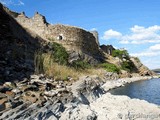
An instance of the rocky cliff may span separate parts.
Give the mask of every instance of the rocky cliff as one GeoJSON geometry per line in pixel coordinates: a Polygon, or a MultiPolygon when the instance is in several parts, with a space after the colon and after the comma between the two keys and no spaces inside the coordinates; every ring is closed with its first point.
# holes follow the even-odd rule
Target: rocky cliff
{"type": "Polygon", "coordinates": [[[131,60],[134,64],[137,69],[137,72],[142,76],[147,76],[154,75],[157,73],[155,73],[151,70],[149,70],[146,66],[142,64],[140,60],[136,57],[132,57],[130,58],[131,60]]]}
{"type": "Polygon", "coordinates": [[[34,56],[36,51],[40,48],[42,41],[41,37],[35,34],[30,32],[25,29],[20,25],[17,22],[9,13],[8,15],[8,9],[4,8],[0,3],[0,57],[0,82],[6,81],[17,80],[17,81],[22,79],[25,77],[29,77],[30,74],[34,72],[34,56]]]}

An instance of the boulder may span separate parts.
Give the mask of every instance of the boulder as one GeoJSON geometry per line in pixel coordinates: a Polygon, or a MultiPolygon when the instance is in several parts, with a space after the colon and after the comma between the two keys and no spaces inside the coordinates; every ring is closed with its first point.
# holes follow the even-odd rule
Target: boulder
{"type": "Polygon", "coordinates": [[[69,55],[68,62],[71,63],[75,62],[73,61],[81,60],[81,58],[80,54],[74,51],[70,52],[69,55]]]}
{"type": "Polygon", "coordinates": [[[97,118],[96,113],[95,112],[91,110],[89,106],[80,104],[81,105],[75,106],[77,107],[72,106],[68,107],[67,108],[63,113],[60,118],[60,120],[96,120],[97,118]]]}
{"type": "Polygon", "coordinates": [[[45,95],[48,97],[52,97],[56,95],[57,93],[56,94],[55,90],[50,90],[52,91],[45,91],[44,94],[45,95]]]}

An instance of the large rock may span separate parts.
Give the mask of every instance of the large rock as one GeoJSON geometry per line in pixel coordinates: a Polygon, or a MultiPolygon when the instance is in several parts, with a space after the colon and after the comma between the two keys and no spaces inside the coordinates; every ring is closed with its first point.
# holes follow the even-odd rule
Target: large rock
{"type": "Polygon", "coordinates": [[[133,99],[128,98],[130,97],[124,96],[115,96],[108,93],[102,96],[102,97],[98,99],[90,105],[92,110],[96,112],[97,118],[97,120],[122,120],[120,119],[127,120],[146,120],[159,120],[160,107],[159,109],[158,106],[149,103],[143,100],[133,99]]]}
{"type": "Polygon", "coordinates": [[[66,110],[65,110],[60,118],[60,120],[96,120],[97,118],[96,114],[93,110],[92,111],[90,107],[86,105],[81,104],[75,107],[71,105],[69,108],[68,106],[66,110]]]}
{"type": "Polygon", "coordinates": [[[130,59],[134,64],[137,70],[141,76],[147,76],[145,75],[150,76],[154,75],[156,74],[152,71],[148,69],[150,68],[148,68],[142,64],[138,58],[136,57],[131,57],[130,59]]]}

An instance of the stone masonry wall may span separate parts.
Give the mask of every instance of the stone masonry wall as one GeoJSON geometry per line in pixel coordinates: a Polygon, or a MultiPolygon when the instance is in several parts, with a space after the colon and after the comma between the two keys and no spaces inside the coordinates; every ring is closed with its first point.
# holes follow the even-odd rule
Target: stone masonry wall
{"type": "Polygon", "coordinates": [[[39,14],[40,13],[35,13],[35,15],[31,18],[26,17],[24,13],[22,13],[15,17],[15,18],[19,24],[20,24],[25,28],[30,30],[34,32],[43,38],[48,40],[56,42],[61,44],[69,51],[75,51],[79,53],[84,53],[87,55],[99,58],[100,57],[102,57],[102,53],[100,51],[99,46],[97,40],[98,37],[97,37],[92,33],[88,31],[86,31],[80,28],[76,27],[59,24],[53,25],[48,24],[46,21],[45,17],[39,14]]]}

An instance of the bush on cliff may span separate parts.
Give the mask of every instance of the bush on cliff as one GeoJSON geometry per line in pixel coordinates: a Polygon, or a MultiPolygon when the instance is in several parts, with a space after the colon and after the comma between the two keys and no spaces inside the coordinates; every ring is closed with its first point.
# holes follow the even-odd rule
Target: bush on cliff
{"type": "Polygon", "coordinates": [[[50,43],[50,44],[44,47],[43,50],[40,50],[36,53],[35,58],[35,71],[37,74],[41,74],[42,73],[55,78],[58,79],[64,80],[69,76],[76,77],[81,74],[84,73],[85,69],[90,68],[91,65],[88,63],[84,61],[80,60],[75,61],[71,64],[68,63],[68,54],[63,46],[57,43],[50,43]]]}
{"type": "Polygon", "coordinates": [[[117,50],[113,50],[112,55],[113,57],[117,57],[121,59],[122,59],[124,58],[128,60],[129,59],[129,55],[127,51],[128,50],[121,50],[115,49],[117,50]]]}
{"type": "Polygon", "coordinates": [[[52,47],[53,51],[52,49],[52,54],[54,61],[58,63],[63,65],[67,65],[68,63],[68,56],[69,56],[65,48],[61,45],[57,43],[52,43],[52,47]]]}
{"type": "Polygon", "coordinates": [[[129,72],[133,71],[135,67],[133,62],[129,60],[130,61],[123,61],[121,64],[121,69],[125,70],[129,72]]]}
{"type": "Polygon", "coordinates": [[[38,74],[42,73],[48,76],[52,77],[56,80],[68,80],[66,79],[70,76],[73,78],[77,78],[78,74],[79,75],[81,74],[77,71],[76,71],[73,69],[65,65],[59,64],[53,60],[53,56],[52,53],[40,53],[40,51],[37,55],[37,59],[34,60],[37,62],[36,65],[36,73],[38,74]]]}
{"type": "Polygon", "coordinates": [[[109,72],[114,72],[119,73],[120,71],[120,70],[116,65],[109,63],[105,63],[101,64],[102,67],[109,72]]]}
{"type": "Polygon", "coordinates": [[[44,49],[46,50],[40,50],[36,53],[35,58],[35,66],[36,70],[35,68],[36,73],[43,73],[45,72],[44,69],[46,66],[51,65],[51,63],[55,62],[61,65],[67,65],[68,63],[68,54],[63,46],[57,43],[53,43],[55,42],[51,43],[44,49]],[[48,62],[47,64],[45,63],[48,62]]]}
{"type": "Polygon", "coordinates": [[[71,67],[75,68],[77,70],[81,70],[79,69],[83,70],[81,69],[87,69],[91,67],[91,65],[85,61],[79,60],[75,61],[71,64],[71,67]]]}

